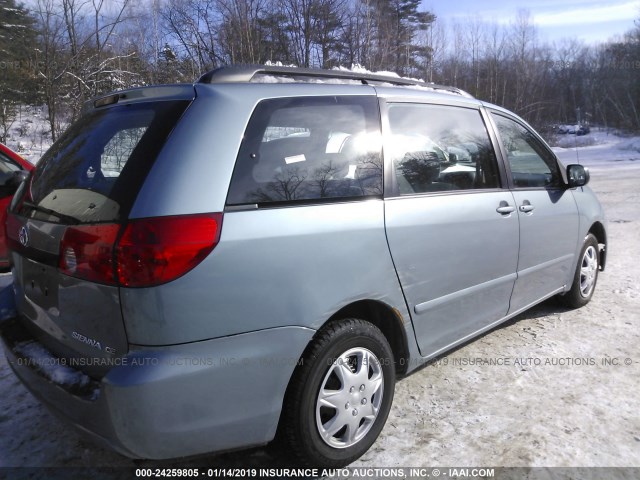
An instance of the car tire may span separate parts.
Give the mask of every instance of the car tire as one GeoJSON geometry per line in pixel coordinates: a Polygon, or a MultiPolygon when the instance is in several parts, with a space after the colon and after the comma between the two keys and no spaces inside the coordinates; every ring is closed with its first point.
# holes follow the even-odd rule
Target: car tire
{"type": "Polygon", "coordinates": [[[580,255],[574,276],[571,289],[565,294],[560,297],[561,302],[566,306],[572,308],[579,308],[587,304],[591,299],[595,290],[598,275],[599,265],[599,248],[597,238],[592,234],[588,234],[585,239],[580,255]]]}
{"type": "Polygon", "coordinates": [[[282,415],[283,438],[303,465],[320,468],[338,468],[348,465],[366,452],[378,437],[386,421],[393,399],[395,384],[395,368],[392,351],[386,338],[378,328],[370,323],[359,319],[346,319],[332,322],[319,331],[307,349],[291,380],[284,403],[282,415]]]}

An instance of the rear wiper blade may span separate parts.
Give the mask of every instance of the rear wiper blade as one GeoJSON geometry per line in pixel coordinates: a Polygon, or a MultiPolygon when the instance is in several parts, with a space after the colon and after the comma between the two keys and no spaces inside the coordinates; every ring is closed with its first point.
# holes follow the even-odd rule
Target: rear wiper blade
{"type": "Polygon", "coordinates": [[[78,218],[60,213],[48,208],[37,205],[29,201],[26,200],[22,202],[22,205],[33,210],[55,217],[66,223],[73,224],[78,224],[81,222],[78,218]]]}

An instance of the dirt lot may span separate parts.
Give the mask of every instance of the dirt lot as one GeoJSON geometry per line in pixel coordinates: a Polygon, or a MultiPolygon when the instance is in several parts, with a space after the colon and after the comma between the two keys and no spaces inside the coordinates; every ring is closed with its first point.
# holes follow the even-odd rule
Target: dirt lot
{"type": "MultiPolygon", "coordinates": [[[[600,276],[593,302],[581,310],[566,311],[550,300],[397,383],[393,409],[381,437],[368,453],[353,466],[391,467],[396,466],[640,466],[640,248],[640,161],[622,161],[614,165],[593,165],[591,187],[597,192],[607,211],[611,244],[606,272],[600,276]]],[[[81,438],[41,406],[16,379],[3,358],[0,362],[0,466],[155,466],[154,462],[133,462],[81,438]]],[[[179,465],[272,467],[287,465],[287,454],[276,448],[260,448],[244,452],[199,458],[179,465]]]]}

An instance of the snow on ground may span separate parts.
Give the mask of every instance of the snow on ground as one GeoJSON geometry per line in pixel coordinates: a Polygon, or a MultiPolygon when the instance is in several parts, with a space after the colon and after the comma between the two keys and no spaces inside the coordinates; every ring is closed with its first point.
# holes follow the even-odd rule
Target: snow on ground
{"type": "Polygon", "coordinates": [[[566,165],[573,163],[580,163],[588,167],[596,167],[613,166],[613,164],[622,164],[626,165],[635,162],[640,162],[640,137],[627,137],[602,129],[593,128],[590,134],[579,136],[569,134],[558,136],[558,146],[552,148],[560,160],[566,165]]]}
{"type": "Polygon", "coordinates": [[[16,118],[9,131],[8,138],[6,142],[7,146],[18,153],[33,164],[36,164],[40,158],[52,144],[48,119],[47,109],[43,106],[23,106],[18,107],[16,118]]]}
{"type": "MultiPolygon", "coordinates": [[[[603,132],[595,132],[602,143],[578,149],[580,161],[591,168],[591,186],[598,195],[608,214],[610,246],[606,271],[600,276],[592,302],[580,310],[565,310],[551,299],[398,382],[393,407],[380,439],[353,467],[442,466],[456,467],[539,466],[640,466],[640,290],[640,152],[626,147],[637,145],[638,139],[609,137],[603,132]]],[[[288,467],[290,454],[276,446],[192,459],[161,462],[130,460],[85,439],[48,411],[20,384],[2,356],[0,362],[0,466],[147,467],[288,467]]],[[[572,163],[577,153],[569,149],[555,149],[565,163],[572,163]]]]}

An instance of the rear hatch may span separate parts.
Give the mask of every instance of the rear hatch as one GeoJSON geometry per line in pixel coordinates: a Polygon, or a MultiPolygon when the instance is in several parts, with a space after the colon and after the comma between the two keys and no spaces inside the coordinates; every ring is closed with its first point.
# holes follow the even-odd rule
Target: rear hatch
{"type": "Polygon", "coordinates": [[[148,98],[148,93],[128,95],[133,101],[126,100],[127,94],[118,94],[98,102],[49,149],[38,164],[31,177],[17,192],[8,215],[6,229],[11,255],[19,321],[43,345],[66,363],[94,377],[99,377],[109,370],[129,348],[120,306],[118,274],[114,246],[121,235],[136,196],[161,149],[193,96],[193,88],[167,87],[172,98],[148,98]],[[182,99],[175,96],[178,89],[182,92],[182,99]]]}

